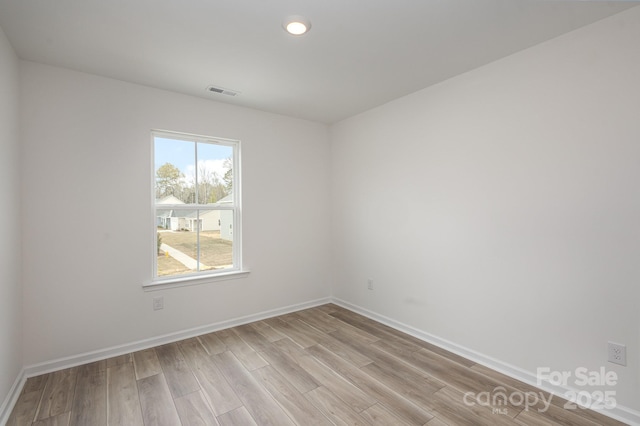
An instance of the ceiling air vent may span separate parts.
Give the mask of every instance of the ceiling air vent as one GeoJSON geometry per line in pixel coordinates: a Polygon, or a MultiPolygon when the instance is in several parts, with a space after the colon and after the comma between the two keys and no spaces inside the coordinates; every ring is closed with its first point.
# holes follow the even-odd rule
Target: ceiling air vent
{"type": "Polygon", "coordinates": [[[235,96],[239,94],[240,94],[240,92],[215,86],[209,86],[208,88],[207,86],[207,91],[215,93],[222,94],[230,96],[235,96]]]}

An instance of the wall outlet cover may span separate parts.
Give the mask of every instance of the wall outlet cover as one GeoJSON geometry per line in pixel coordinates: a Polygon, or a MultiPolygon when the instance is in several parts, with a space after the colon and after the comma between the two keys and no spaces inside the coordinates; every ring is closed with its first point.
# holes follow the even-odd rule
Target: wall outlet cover
{"type": "Polygon", "coordinates": [[[163,297],[159,296],[161,297],[154,297],[153,300],[153,309],[156,310],[160,310],[164,308],[164,302],[163,297]]]}
{"type": "Polygon", "coordinates": [[[626,347],[625,345],[612,342],[608,342],[608,361],[619,365],[626,366],[626,347]]]}

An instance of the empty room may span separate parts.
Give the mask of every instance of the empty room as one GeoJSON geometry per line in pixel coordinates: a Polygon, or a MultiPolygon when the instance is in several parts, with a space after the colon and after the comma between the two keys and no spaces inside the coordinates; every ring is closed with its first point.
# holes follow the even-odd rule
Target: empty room
{"type": "Polygon", "coordinates": [[[640,4],[633,1],[449,0],[340,2],[336,1],[110,0],[0,0],[0,397],[0,425],[498,425],[640,425],[640,4]]]}

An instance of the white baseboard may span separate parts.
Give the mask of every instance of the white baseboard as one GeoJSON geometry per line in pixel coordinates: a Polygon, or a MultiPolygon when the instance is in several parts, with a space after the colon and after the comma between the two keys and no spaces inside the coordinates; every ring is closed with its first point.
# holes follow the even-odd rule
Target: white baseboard
{"type": "Polygon", "coordinates": [[[26,381],[26,377],[24,369],[22,369],[16,378],[7,396],[4,401],[0,407],[0,425],[5,425],[8,421],[11,413],[23,388],[26,381]]]}
{"type": "MultiPolygon", "coordinates": [[[[369,310],[334,297],[331,302],[395,329],[464,357],[501,373],[550,393],[561,398],[566,399],[563,395],[570,391],[576,390],[546,382],[540,387],[536,374],[485,355],[418,329],[369,310]]],[[[606,416],[631,425],[640,425],[640,412],[619,405],[612,409],[604,410],[594,410],[606,416]]]]}
{"type": "MultiPolygon", "coordinates": [[[[427,342],[435,345],[521,381],[561,397],[570,389],[548,383],[538,386],[536,375],[530,372],[433,335],[379,314],[337,298],[329,297],[297,304],[223,321],[208,325],[163,335],[126,344],[84,353],[24,367],[18,376],[0,409],[0,425],[5,424],[15,404],[27,378],[121,355],[229,328],[317,306],[331,302],[427,342]]],[[[619,405],[612,410],[595,410],[602,414],[631,425],[640,425],[640,412],[619,405]]]]}
{"type": "Polygon", "coordinates": [[[167,334],[126,344],[98,350],[26,366],[24,372],[27,378],[60,370],[137,351],[194,337],[200,335],[269,318],[317,306],[332,302],[328,297],[311,301],[231,319],[207,325],[167,334]]]}
{"type": "Polygon", "coordinates": [[[11,413],[23,388],[27,378],[56,371],[137,351],[189,338],[208,333],[269,318],[317,306],[331,302],[331,298],[327,297],[306,302],[270,310],[254,314],[231,319],[207,325],[167,334],[122,345],[102,349],[31,365],[23,367],[4,401],[0,407],[0,425],[6,424],[11,413]]]}

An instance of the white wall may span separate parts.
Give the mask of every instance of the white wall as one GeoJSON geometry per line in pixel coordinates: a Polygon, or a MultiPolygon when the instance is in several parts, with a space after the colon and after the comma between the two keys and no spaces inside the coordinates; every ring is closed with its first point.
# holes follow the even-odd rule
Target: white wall
{"type": "Polygon", "coordinates": [[[640,48],[640,8],[636,8],[380,107],[332,126],[332,175],[334,296],[470,349],[534,373],[537,367],[574,371],[580,365],[594,370],[601,366],[619,373],[618,402],[640,411],[640,48]],[[627,344],[628,367],[619,367],[606,362],[607,340],[627,344]],[[375,291],[367,291],[367,278],[373,278],[375,291]]]}
{"type": "Polygon", "coordinates": [[[327,269],[329,259],[327,202],[328,198],[329,143],[327,126],[205,100],[28,62],[21,62],[24,168],[24,230],[25,366],[243,316],[329,296],[327,269]],[[245,279],[145,293],[140,286],[150,279],[154,240],[151,209],[150,129],[172,130],[242,140],[242,156],[245,265],[253,272],[245,279]],[[161,311],[152,311],[152,297],[163,295],[165,308],[161,311]],[[66,226],[55,226],[61,216],[69,219],[66,226]]]}
{"type": "Polygon", "coordinates": [[[0,407],[22,368],[22,299],[21,276],[21,226],[19,164],[20,157],[18,127],[19,94],[18,59],[0,27],[0,207],[2,222],[0,229],[0,407]]]}

